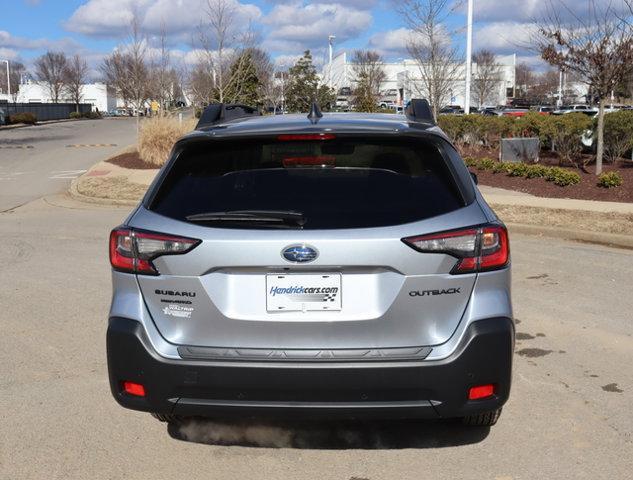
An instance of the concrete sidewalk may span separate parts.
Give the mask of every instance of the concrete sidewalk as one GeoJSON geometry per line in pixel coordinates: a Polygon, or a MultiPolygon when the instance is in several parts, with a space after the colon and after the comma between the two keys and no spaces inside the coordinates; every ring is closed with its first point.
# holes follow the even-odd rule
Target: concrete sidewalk
{"type": "Polygon", "coordinates": [[[521,206],[552,209],[575,210],[604,213],[609,212],[625,214],[633,214],[633,203],[608,202],[588,200],[557,198],[537,197],[526,193],[485,186],[479,186],[480,191],[488,203],[493,205],[498,204],[502,205],[521,206]]]}

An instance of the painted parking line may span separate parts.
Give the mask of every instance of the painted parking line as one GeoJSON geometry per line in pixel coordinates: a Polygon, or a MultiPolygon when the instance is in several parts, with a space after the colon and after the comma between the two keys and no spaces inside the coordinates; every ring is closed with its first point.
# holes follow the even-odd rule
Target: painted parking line
{"type": "Polygon", "coordinates": [[[49,172],[55,175],[49,176],[49,179],[72,179],[76,178],[88,170],[71,170],[55,171],[49,172]]]}
{"type": "Polygon", "coordinates": [[[0,144],[0,149],[32,149],[35,147],[31,145],[20,145],[4,144],[0,144]]]}
{"type": "Polygon", "coordinates": [[[18,177],[22,175],[26,175],[31,174],[36,172],[0,172],[0,180],[14,180],[18,177]]]}
{"type": "Polygon", "coordinates": [[[96,144],[72,144],[66,145],[66,148],[73,148],[92,147],[115,147],[119,145],[117,144],[109,143],[100,143],[96,144]]]}

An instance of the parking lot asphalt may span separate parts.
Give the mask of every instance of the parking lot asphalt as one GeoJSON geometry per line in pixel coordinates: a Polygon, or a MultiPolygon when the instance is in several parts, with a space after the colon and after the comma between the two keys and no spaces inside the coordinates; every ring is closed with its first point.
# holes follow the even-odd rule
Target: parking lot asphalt
{"type": "Polygon", "coordinates": [[[56,193],[67,190],[72,179],[79,176],[95,163],[104,159],[136,141],[135,118],[105,118],[100,120],[86,120],[37,125],[8,130],[0,130],[0,213],[38,198],[43,195],[56,193]]]}
{"type": "Polygon", "coordinates": [[[0,215],[0,324],[2,329],[0,359],[0,479],[177,479],[426,479],[627,479],[633,470],[633,320],[632,251],[519,235],[512,235],[513,285],[517,331],[513,392],[498,424],[492,428],[464,428],[457,424],[432,422],[292,423],[259,424],[254,422],[198,423],[170,429],[147,414],[121,409],[110,396],[105,359],[105,334],[111,287],[107,250],[108,231],[124,219],[130,209],[81,204],[63,195],[52,195],[0,215]]]}

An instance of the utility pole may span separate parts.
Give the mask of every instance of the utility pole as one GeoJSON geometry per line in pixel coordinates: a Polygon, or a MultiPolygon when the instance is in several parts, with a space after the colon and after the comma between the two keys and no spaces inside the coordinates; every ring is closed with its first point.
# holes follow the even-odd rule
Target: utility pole
{"type": "Polygon", "coordinates": [[[473,4],[474,0],[468,0],[467,25],[467,35],[466,58],[466,80],[465,103],[464,110],[465,114],[470,114],[471,92],[472,61],[472,38],[473,16],[473,4]]]}
{"type": "Polygon", "coordinates": [[[332,87],[332,77],[333,55],[333,40],[337,37],[334,35],[329,35],[328,37],[329,49],[329,58],[328,79],[328,85],[331,89],[332,87]]]}
{"type": "Polygon", "coordinates": [[[2,61],[6,63],[7,86],[7,100],[10,101],[11,88],[10,87],[10,75],[9,60],[4,60],[2,61]]]}

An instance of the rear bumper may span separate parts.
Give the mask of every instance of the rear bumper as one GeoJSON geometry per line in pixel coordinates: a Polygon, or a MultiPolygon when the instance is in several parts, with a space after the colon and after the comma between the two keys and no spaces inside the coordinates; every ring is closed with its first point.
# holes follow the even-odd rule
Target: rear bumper
{"type": "Polygon", "coordinates": [[[107,337],[108,366],[111,391],[117,401],[126,408],[157,413],[219,417],[234,415],[258,417],[276,416],[310,418],[328,417],[421,418],[452,418],[495,409],[503,405],[509,397],[514,343],[514,324],[509,318],[494,318],[477,321],[471,324],[454,354],[443,361],[401,361],[338,363],[261,362],[257,363],[235,361],[215,362],[165,359],[156,354],[148,340],[143,327],[138,321],[113,316],[109,322],[107,337]],[[470,387],[484,384],[495,384],[495,395],[483,400],[469,401],[467,395],[470,387]],[[143,384],[146,397],[136,397],[122,392],[123,380],[143,384]]]}

